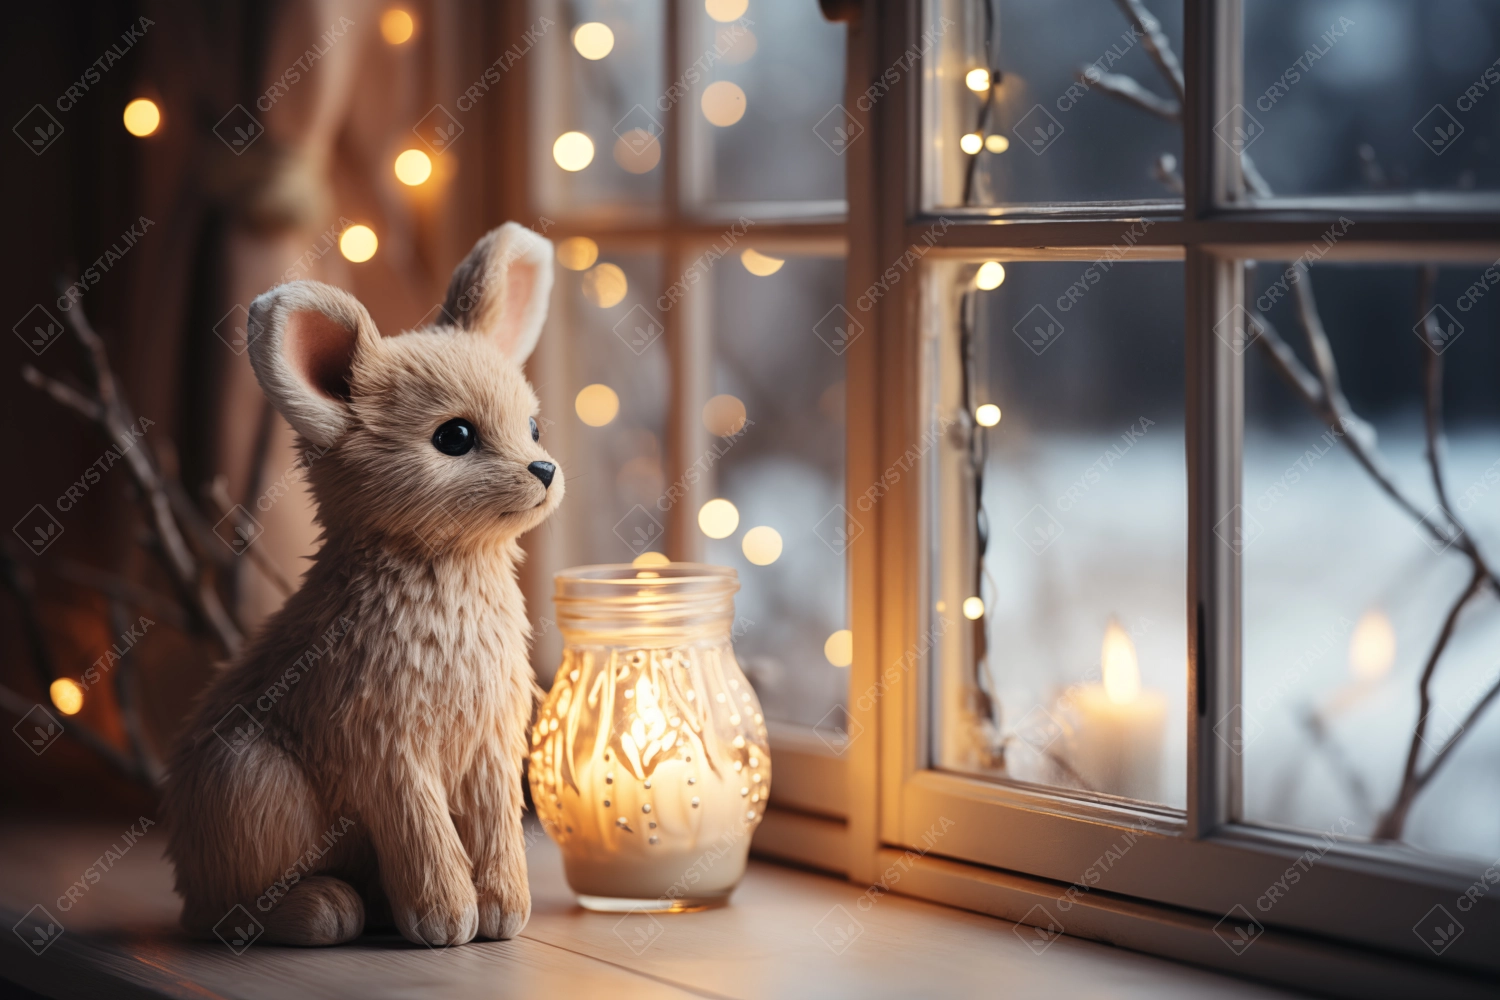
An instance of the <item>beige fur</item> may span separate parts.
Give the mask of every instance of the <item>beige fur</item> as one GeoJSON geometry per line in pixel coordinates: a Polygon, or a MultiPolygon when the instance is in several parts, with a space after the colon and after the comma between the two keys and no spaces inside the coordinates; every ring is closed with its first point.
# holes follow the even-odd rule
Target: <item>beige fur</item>
{"type": "Polygon", "coordinates": [[[280,286],[257,299],[251,310],[251,357],[262,387],[310,448],[309,474],[324,540],[302,587],[206,690],[172,758],[164,805],[185,927],[205,937],[238,903],[264,926],[266,940],[303,945],[342,943],[360,934],[366,917],[390,919],[407,939],[437,945],[515,936],[531,910],[521,824],[521,766],[536,689],[526,654],[530,631],[517,581],[518,535],[542,522],[561,501],[564,485],[560,469],[547,488],[526,466],[551,459],[529,432],[538,403],[520,368],[540,332],[551,282],[551,244],[522,227],[510,223],[486,236],[454,274],[445,325],[382,339],[362,306],[345,292],[309,281],[280,286]],[[438,425],[461,416],[477,427],[479,445],[464,456],[444,455],[430,441],[438,425]],[[237,726],[250,738],[230,747],[237,726]]]}

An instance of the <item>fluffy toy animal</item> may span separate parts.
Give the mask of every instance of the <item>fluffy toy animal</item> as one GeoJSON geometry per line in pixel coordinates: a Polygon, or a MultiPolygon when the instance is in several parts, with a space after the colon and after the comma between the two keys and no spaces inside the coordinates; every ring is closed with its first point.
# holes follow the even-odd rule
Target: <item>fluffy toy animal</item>
{"type": "Polygon", "coordinates": [[[257,298],[250,309],[249,354],[261,387],[315,456],[307,469],[324,541],[301,588],[206,690],[171,760],[164,804],[184,926],[192,933],[302,945],[333,945],[359,936],[367,920],[393,923],[407,939],[436,946],[515,936],[529,919],[530,901],[522,828],[521,767],[536,689],[527,653],[530,630],[516,578],[520,534],[544,521],[563,498],[563,476],[538,442],[537,399],[520,369],[542,331],[552,281],[551,242],[511,222],[484,236],[452,275],[442,323],[384,339],[359,301],[340,289],[305,281],[278,286],[257,298]]]}

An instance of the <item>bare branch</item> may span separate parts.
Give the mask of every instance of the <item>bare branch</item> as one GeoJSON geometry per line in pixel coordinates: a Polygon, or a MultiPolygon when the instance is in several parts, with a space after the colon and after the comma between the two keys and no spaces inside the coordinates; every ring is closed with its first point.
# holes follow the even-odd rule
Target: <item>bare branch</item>
{"type": "Polygon", "coordinates": [[[39,568],[69,582],[99,591],[111,599],[121,601],[127,605],[160,617],[174,628],[185,629],[189,626],[189,616],[177,602],[167,597],[122,576],[65,558],[38,562],[39,568]]]}
{"type": "Polygon", "coordinates": [[[1272,364],[1310,408],[1321,415],[1326,409],[1321,387],[1317,380],[1304,366],[1293,350],[1266,317],[1257,312],[1250,314],[1250,321],[1257,334],[1255,341],[1260,348],[1266,352],[1272,364]]]}
{"type": "Polygon", "coordinates": [[[103,417],[102,407],[66,384],[45,375],[28,363],[23,365],[21,372],[23,379],[31,385],[48,393],[55,401],[79,413],[91,421],[101,421],[103,417]]]}
{"type": "Polygon", "coordinates": [[[1184,182],[1176,169],[1176,157],[1169,153],[1161,153],[1153,166],[1153,177],[1175,194],[1180,197],[1184,196],[1185,192],[1184,182]]]}
{"type": "Polygon", "coordinates": [[[1175,123],[1181,121],[1181,104],[1161,97],[1152,92],[1128,75],[1091,71],[1090,67],[1075,71],[1075,79],[1124,101],[1161,119],[1175,123]]]}
{"type": "Polygon", "coordinates": [[[1185,89],[1183,71],[1167,37],[1161,28],[1160,22],[1148,11],[1141,0],[1117,0],[1117,4],[1135,29],[1142,37],[1143,46],[1173,89],[1179,105],[1185,104],[1185,89]]]}

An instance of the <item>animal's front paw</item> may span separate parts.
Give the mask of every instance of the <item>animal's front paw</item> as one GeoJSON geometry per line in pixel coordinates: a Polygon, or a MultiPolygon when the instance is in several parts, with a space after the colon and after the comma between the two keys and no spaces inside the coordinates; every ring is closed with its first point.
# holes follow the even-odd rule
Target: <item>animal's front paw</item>
{"type": "Polygon", "coordinates": [[[435,946],[463,944],[472,940],[479,928],[479,908],[473,886],[466,882],[462,885],[432,886],[429,892],[412,904],[393,907],[396,924],[403,936],[414,942],[435,946]]]}
{"type": "Polygon", "coordinates": [[[498,873],[481,879],[478,889],[479,928],[478,936],[482,938],[504,940],[516,937],[528,922],[531,910],[531,899],[527,874],[523,859],[518,872],[498,873]]]}

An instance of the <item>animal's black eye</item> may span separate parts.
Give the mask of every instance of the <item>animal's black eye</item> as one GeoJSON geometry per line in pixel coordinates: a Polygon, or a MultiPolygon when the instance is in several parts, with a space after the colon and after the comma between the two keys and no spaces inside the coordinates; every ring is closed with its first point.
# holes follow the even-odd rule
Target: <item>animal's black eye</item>
{"type": "Polygon", "coordinates": [[[540,431],[538,423],[534,416],[530,420],[530,431],[532,439],[534,442],[539,440],[540,431]]]}
{"type": "Polygon", "coordinates": [[[477,432],[470,422],[460,417],[446,422],[437,429],[432,438],[433,446],[442,453],[452,456],[460,456],[470,451],[477,442],[477,432]]]}

